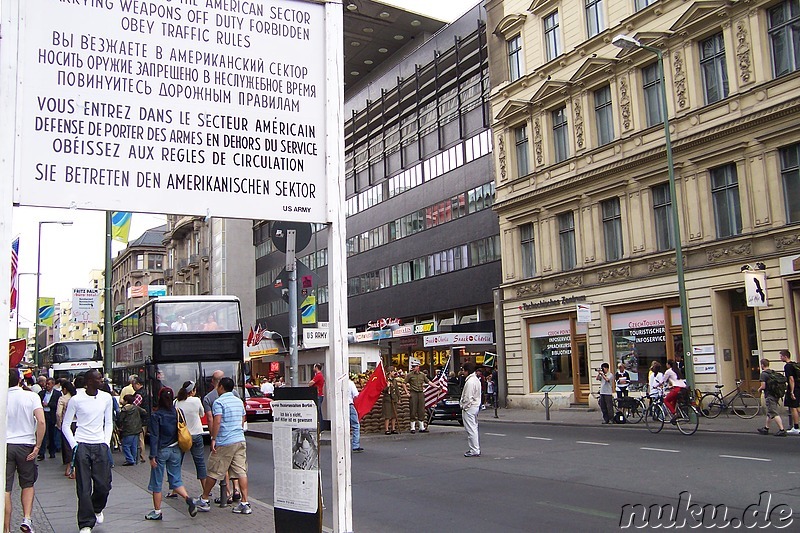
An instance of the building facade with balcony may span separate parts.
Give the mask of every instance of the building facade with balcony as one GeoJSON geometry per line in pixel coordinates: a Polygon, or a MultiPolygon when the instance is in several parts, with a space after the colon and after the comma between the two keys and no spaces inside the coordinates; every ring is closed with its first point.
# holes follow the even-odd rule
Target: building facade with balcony
{"type": "Polygon", "coordinates": [[[164,275],[168,295],[194,295],[215,294],[236,296],[240,299],[243,325],[246,330],[255,322],[255,297],[253,287],[255,276],[251,220],[229,219],[182,215],[168,215],[162,242],[166,251],[166,261],[164,275]]]}
{"type": "MultiPolygon", "coordinates": [[[[479,331],[494,333],[493,289],[500,284],[499,226],[493,210],[494,190],[488,108],[488,56],[483,9],[476,7],[450,25],[374,2],[361,2],[345,13],[345,134],[348,324],[357,330],[356,340],[379,345],[385,362],[407,367],[411,355],[431,370],[446,363],[450,346],[426,347],[422,332],[479,331]]],[[[269,221],[255,225],[257,318],[266,328],[288,334],[288,307],[275,281],[285,265],[284,253],[276,253],[270,241],[269,221]]],[[[297,252],[298,258],[313,274],[308,287],[302,285],[303,271],[298,304],[309,294],[316,295],[318,321],[328,319],[327,229],[320,225],[306,248],[297,252]]],[[[469,348],[464,355],[481,362],[485,351],[494,351],[493,342],[469,348]]],[[[306,375],[301,360],[300,380],[306,375]]]]}
{"type": "Polygon", "coordinates": [[[695,383],[703,391],[720,382],[730,391],[738,379],[746,389],[758,388],[758,359],[778,360],[778,350],[788,348],[797,356],[800,301],[800,135],[797,125],[800,114],[800,7],[798,0],[741,2],[604,0],[580,3],[551,0],[491,0],[487,2],[496,176],[496,211],[499,215],[503,255],[502,294],[504,344],[510,404],[537,409],[546,386],[558,403],[588,403],[598,387],[595,370],[603,362],[624,364],[635,381],[646,381],[649,364],[682,355],[683,350],[675,253],[676,242],[683,247],[695,383]],[[678,197],[669,193],[659,70],[655,55],[644,49],[620,49],[611,44],[620,33],[663,51],[667,102],[678,197]],[[764,307],[749,307],[742,268],[757,268],[762,262],[766,275],[764,307]],[[672,232],[672,209],[677,209],[682,235],[672,232]],[[589,306],[590,316],[579,319],[577,304],[589,306]]]}
{"type": "Polygon", "coordinates": [[[146,230],[140,237],[129,242],[125,249],[119,252],[112,262],[112,308],[116,319],[137,308],[148,301],[148,286],[165,285],[165,263],[166,249],[163,243],[164,235],[167,230],[166,224],[146,230]]]}

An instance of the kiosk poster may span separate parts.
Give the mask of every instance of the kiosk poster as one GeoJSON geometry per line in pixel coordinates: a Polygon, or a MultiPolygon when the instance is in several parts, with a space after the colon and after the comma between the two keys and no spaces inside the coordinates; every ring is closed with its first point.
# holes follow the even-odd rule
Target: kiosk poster
{"type": "Polygon", "coordinates": [[[316,513],[318,509],[319,493],[319,443],[317,429],[317,408],[313,400],[272,400],[273,413],[274,507],[283,509],[307,513],[316,513]]]}

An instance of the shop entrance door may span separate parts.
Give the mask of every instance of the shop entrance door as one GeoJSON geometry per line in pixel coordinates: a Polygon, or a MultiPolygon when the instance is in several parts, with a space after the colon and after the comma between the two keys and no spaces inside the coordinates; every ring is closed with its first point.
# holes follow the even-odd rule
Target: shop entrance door
{"type": "Polygon", "coordinates": [[[759,388],[760,362],[761,357],[757,339],[755,315],[753,310],[732,312],[734,357],[736,362],[736,377],[743,381],[742,388],[747,391],[753,392],[759,388]]]}
{"type": "Polygon", "coordinates": [[[574,402],[578,404],[587,404],[590,391],[587,344],[585,335],[578,335],[575,341],[575,349],[572,350],[573,387],[574,393],[574,402]]]}

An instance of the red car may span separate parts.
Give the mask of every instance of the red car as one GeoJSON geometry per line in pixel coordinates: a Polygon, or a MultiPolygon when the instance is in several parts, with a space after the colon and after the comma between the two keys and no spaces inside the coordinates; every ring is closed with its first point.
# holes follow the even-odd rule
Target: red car
{"type": "Polygon", "coordinates": [[[246,413],[248,421],[258,418],[265,418],[269,421],[272,421],[272,417],[271,398],[265,395],[258,387],[247,384],[246,389],[247,397],[245,401],[246,413]]]}

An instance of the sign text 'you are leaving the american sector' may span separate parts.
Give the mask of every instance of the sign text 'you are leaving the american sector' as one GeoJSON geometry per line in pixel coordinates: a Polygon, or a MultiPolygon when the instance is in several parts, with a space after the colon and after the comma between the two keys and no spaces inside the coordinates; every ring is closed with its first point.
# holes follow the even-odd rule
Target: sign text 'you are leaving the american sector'
{"type": "Polygon", "coordinates": [[[188,205],[214,216],[323,222],[327,220],[325,166],[325,6],[298,0],[20,0],[19,51],[18,130],[15,199],[19,204],[184,214],[188,205]]]}

